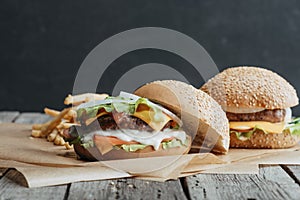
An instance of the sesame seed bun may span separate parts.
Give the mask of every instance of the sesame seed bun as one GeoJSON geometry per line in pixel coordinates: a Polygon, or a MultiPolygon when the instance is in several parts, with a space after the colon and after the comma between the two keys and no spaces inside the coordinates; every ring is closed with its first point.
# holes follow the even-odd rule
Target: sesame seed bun
{"type": "Polygon", "coordinates": [[[292,134],[286,132],[282,133],[272,133],[266,134],[262,131],[260,130],[256,130],[248,140],[243,141],[238,139],[235,133],[231,133],[230,136],[230,147],[235,148],[267,148],[274,149],[283,148],[287,148],[295,146],[300,140],[300,137],[296,135],[292,135],[292,134]]]}
{"type": "Polygon", "coordinates": [[[218,74],[202,86],[201,90],[207,93],[219,103],[225,111],[235,113],[245,113],[258,112],[267,109],[284,109],[298,105],[298,98],[295,89],[283,78],[277,74],[269,70],[256,67],[248,67],[245,66],[241,67],[237,67],[229,68],[218,74]]]}
{"type": "Polygon", "coordinates": [[[227,153],[229,146],[229,124],[226,115],[218,103],[208,95],[192,86],[182,82],[173,80],[165,80],[163,81],[157,81],[149,83],[139,88],[135,92],[135,94],[149,99],[166,107],[181,117],[183,123],[183,127],[193,138],[192,148],[195,147],[199,149],[210,149],[214,152],[221,153],[227,153]]]}

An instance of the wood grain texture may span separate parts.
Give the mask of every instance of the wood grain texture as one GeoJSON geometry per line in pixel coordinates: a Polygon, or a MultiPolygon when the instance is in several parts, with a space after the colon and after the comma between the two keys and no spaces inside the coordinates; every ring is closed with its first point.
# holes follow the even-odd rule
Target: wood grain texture
{"type": "MultiPolygon", "coordinates": [[[[0,199],[52,199],[64,199],[67,189],[67,185],[47,187],[37,188],[26,188],[25,180],[22,174],[15,170],[10,169],[4,176],[0,177],[0,199]]],[[[44,114],[38,113],[22,113],[16,118],[15,122],[20,123],[25,123],[29,124],[36,123],[43,123],[49,120],[50,118],[44,114]]]]}
{"type": "Polygon", "coordinates": [[[300,199],[300,187],[286,174],[284,170],[278,166],[264,166],[260,168],[260,175],[233,175],[201,174],[192,176],[186,178],[186,182],[191,199],[296,199],[300,199]]]}
{"type": "Polygon", "coordinates": [[[12,122],[19,114],[19,112],[15,111],[1,111],[0,114],[0,123],[7,122],[12,122]]]}
{"type": "Polygon", "coordinates": [[[5,173],[7,169],[5,168],[0,168],[0,177],[2,177],[4,173],[5,173]]]}
{"type": "Polygon", "coordinates": [[[51,117],[47,115],[40,113],[33,113],[27,112],[29,113],[22,113],[16,118],[15,123],[30,124],[39,123],[43,123],[48,121],[51,120],[51,117]]]}
{"type": "Polygon", "coordinates": [[[79,199],[77,200],[86,199],[151,199],[186,199],[183,190],[181,186],[180,181],[168,181],[163,183],[159,182],[147,181],[132,179],[121,179],[117,180],[99,181],[88,182],[84,182],[72,183],[69,193],[69,199],[79,199]]]}
{"type": "Polygon", "coordinates": [[[27,188],[19,184],[19,182],[22,178],[18,172],[14,170],[10,170],[10,171],[6,173],[6,174],[0,181],[0,199],[50,199],[48,200],[57,199],[64,199],[64,197],[67,187],[66,185],[62,186],[47,187],[37,188],[27,188]],[[18,183],[15,183],[17,179],[18,183]]]}
{"type": "MultiPolygon", "coordinates": [[[[4,123],[5,121],[5,123],[9,122],[13,122],[17,117],[20,113],[16,111],[1,111],[0,114],[0,123],[4,123]]],[[[7,170],[6,168],[0,168],[0,179],[7,170]]]]}
{"type": "Polygon", "coordinates": [[[292,165],[288,166],[285,166],[283,167],[287,172],[294,180],[294,181],[300,185],[300,165],[292,165]]]}

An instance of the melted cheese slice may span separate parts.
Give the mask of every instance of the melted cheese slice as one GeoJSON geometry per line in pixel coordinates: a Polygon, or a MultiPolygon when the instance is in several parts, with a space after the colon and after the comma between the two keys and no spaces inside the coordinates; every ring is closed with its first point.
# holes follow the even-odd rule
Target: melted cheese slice
{"type": "Polygon", "coordinates": [[[168,115],[164,114],[162,115],[162,119],[158,120],[160,121],[155,121],[155,112],[154,112],[150,110],[143,110],[141,111],[136,112],[132,115],[134,116],[138,118],[139,118],[145,122],[152,128],[156,131],[160,131],[171,119],[168,115]]]}
{"type": "Polygon", "coordinates": [[[90,118],[85,121],[85,124],[88,126],[89,125],[98,118],[104,115],[109,114],[108,112],[104,111],[102,112],[101,112],[96,116],[94,118],[90,118]]]}
{"type": "MultiPolygon", "coordinates": [[[[162,117],[163,118],[158,121],[156,121],[154,120],[155,114],[156,113],[151,110],[143,110],[141,111],[137,111],[132,115],[138,118],[139,118],[145,122],[152,128],[156,131],[160,131],[171,119],[169,116],[163,113],[162,117]]],[[[86,125],[89,125],[98,118],[109,113],[106,112],[104,111],[102,112],[100,112],[96,117],[86,120],[86,125]]]]}
{"type": "Polygon", "coordinates": [[[264,121],[250,121],[246,122],[229,122],[230,126],[230,130],[231,129],[239,131],[239,130],[241,131],[250,130],[256,127],[258,127],[269,133],[282,133],[284,129],[285,125],[285,123],[284,122],[280,123],[272,123],[264,121]]]}

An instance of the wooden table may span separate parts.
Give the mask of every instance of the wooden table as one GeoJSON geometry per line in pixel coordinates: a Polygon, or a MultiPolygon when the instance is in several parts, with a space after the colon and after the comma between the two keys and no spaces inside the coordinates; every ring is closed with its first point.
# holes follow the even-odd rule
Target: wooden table
{"type": "MultiPolygon", "coordinates": [[[[124,179],[97,181],[72,183],[65,185],[37,188],[27,188],[19,184],[23,177],[16,171],[12,169],[0,169],[0,195],[0,199],[81,199],[214,199],[283,199],[291,199],[300,200],[300,166],[276,165],[264,165],[260,167],[260,175],[234,175],[201,174],[188,177],[173,181],[168,181],[164,183],[138,180],[130,178],[124,179]]],[[[36,123],[41,123],[50,119],[45,114],[37,113],[0,112],[0,122],[6,122],[25,123],[29,124],[36,123]]]]}

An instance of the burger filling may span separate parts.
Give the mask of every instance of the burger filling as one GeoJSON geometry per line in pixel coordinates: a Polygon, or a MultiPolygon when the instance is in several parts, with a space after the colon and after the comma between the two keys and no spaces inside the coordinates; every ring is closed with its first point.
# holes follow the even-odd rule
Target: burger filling
{"type": "Polygon", "coordinates": [[[226,114],[230,122],[230,133],[236,134],[237,138],[241,140],[246,140],[250,139],[254,132],[260,131],[266,134],[273,133],[281,133],[286,132],[290,133],[294,135],[300,135],[300,129],[299,118],[293,119],[291,117],[291,109],[276,109],[274,110],[264,110],[260,112],[252,113],[231,113],[227,112],[226,114]]]}
{"type": "Polygon", "coordinates": [[[91,107],[81,108],[77,110],[78,120],[82,126],[72,127],[65,134],[69,139],[70,143],[74,144],[78,143],[84,147],[87,148],[97,145],[103,155],[112,149],[122,149],[128,152],[135,152],[150,146],[157,151],[160,147],[164,149],[183,146],[187,146],[187,137],[185,132],[180,127],[179,123],[174,120],[157,107],[152,106],[147,99],[141,98],[135,101],[131,99],[127,99],[115,97],[114,100],[122,100],[120,101],[112,102],[91,107]]]}
{"type": "Polygon", "coordinates": [[[286,114],[286,110],[284,109],[276,109],[274,110],[264,110],[260,112],[252,113],[233,113],[227,112],[226,114],[229,121],[265,121],[273,123],[276,123],[284,121],[286,114]]]}

